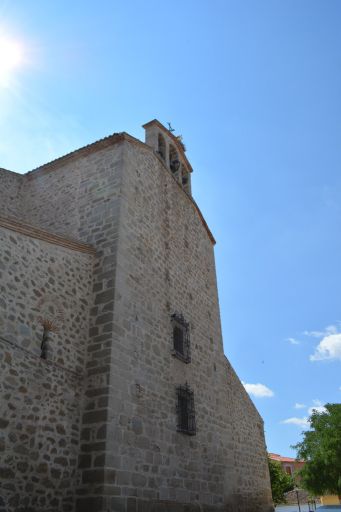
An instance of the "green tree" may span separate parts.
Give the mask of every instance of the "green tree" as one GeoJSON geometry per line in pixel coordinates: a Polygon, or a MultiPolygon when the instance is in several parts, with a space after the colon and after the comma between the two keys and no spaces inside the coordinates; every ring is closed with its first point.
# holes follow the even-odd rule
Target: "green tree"
{"type": "Polygon", "coordinates": [[[280,463],[269,458],[268,460],[271,486],[273,500],[275,505],[285,502],[284,493],[288,492],[294,488],[294,482],[292,477],[284,471],[280,463]]]}
{"type": "Polygon", "coordinates": [[[325,411],[319,412],[314,410],[309,420],[310,426],[310,430],[302,433],[304,440],[293,447],[297,450],[297,458],[305,460],[306,463],[300,473],[302,486],[315,495],[332,494],[341,495],[341,404],[325,404],[325,411]]]}

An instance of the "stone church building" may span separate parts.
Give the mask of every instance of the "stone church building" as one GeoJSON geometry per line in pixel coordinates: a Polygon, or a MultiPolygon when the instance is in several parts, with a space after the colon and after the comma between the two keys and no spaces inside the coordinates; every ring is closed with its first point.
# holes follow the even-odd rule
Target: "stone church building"
{"type": "Polygon", "coordinates": [[[191,169],[182,141],[156,120],[145,124],[145,144],[126,133],[114,134],[22,175],[0,168],[0,512],[270,512],[272,505],[262,420],[223,352],[213,248],[215,241],[191,193],[191,169]]]}

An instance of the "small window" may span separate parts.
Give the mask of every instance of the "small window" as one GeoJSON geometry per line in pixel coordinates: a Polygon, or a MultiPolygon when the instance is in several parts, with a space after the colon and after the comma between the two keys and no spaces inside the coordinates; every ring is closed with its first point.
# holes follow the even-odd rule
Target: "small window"
{"type": "Polygon", "coordinates": [[[173,347],[172,354],[186,363],[190,363],[191,359],[190,354],[190,346],[189,325],[184,319],[182,315],[176,313],[172,315],[172,325],[173,343],[173,347]]]}
{"type": "Polygon", "coordinates": [[[187,383],[183,386],[177,387],[177,431],[184,433],[188,435],[195,435],[196,433],[195,413],[194,402],[194,393],[189,387],[187,383]]]}

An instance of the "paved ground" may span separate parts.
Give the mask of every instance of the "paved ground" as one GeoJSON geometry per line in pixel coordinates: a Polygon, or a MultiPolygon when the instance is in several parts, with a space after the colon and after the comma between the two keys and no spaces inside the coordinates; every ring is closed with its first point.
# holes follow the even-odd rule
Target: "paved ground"
{"type": "MultiPolygon", "coordinates": [[[[320,512],[324,511],[337,512],[341,512],[341,505],[324,506],[318,505],[317,507],[317,511],[320,512]]],[[[299,510],[297,505],[294,506],[291,505],[287,506],[278,506],[275,508],[276,512],[298,512],[299,510]]],[[[309,512],[309,510],[308,505],[305,504],[300,506],[301,508],[301,512],[309,512]]]]}

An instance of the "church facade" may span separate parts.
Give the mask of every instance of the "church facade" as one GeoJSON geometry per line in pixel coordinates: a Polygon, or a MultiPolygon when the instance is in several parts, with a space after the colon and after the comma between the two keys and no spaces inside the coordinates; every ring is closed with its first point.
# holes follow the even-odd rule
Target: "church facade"
{"type": "Polygon", "coordinates": [[[146,138],[144,143],[125,133],[114,134],[23,175],[0,169],[0,512],[195,512],[266,512],[273,511],[264,437],[263,422],[223,352],[213,248],[215,241],[191,193],[191,169],[182,141],[155,119],[145,125],[146,138]]]}

